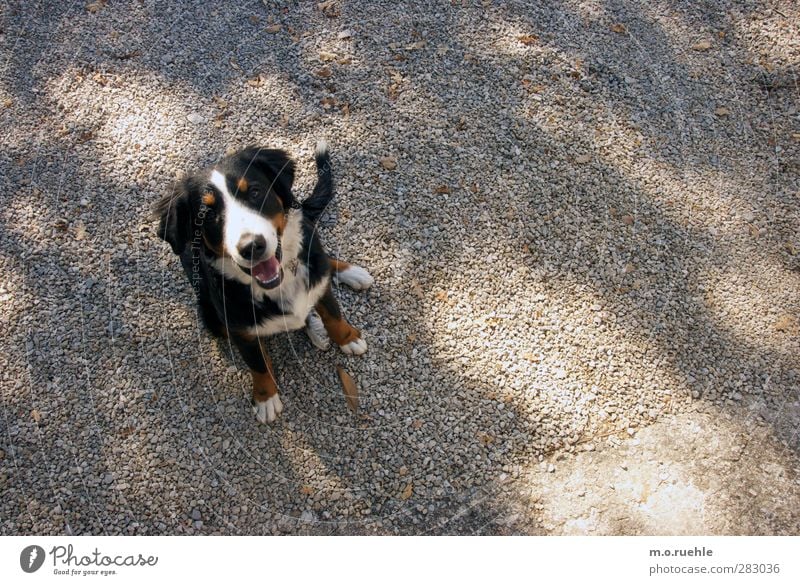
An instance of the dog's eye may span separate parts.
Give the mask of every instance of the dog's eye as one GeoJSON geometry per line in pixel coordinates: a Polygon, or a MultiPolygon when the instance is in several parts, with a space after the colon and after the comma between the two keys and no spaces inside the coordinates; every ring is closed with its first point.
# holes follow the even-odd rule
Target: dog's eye
{"type": "Polygon", "coordinates": [[[248,199],[249,197],[251,200],[255,200],[261,197],[261,190],[256,186],[252,186],[248,189],[247,193],[248,199]]]}

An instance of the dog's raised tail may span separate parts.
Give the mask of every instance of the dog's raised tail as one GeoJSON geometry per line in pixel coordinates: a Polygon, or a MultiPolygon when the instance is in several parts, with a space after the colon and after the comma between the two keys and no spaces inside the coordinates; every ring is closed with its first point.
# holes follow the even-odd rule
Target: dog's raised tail
{"type": "Polygon", "coordinates": [[[316,222],[325,210],[333,197],[333,183],[330,160],[330,155],[328,143],[324,140],[318,140],[315,150],[315,158],[317,169],[317,182],[311,196],[306,199],[302,202],[303,215],[312,222],[316,222]]]}

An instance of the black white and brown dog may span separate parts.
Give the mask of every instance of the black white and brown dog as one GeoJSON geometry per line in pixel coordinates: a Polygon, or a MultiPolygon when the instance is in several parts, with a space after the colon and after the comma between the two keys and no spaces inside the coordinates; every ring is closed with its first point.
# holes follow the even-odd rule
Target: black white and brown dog
{"type": "Polygon", "coordinates": [[[326,350],[331,339],[348,355],[362,355],[368,347],[360,332],[343,317],[331,286],[332,278],[357,290],[369,289],[374,280],[365,269],[333,258],[326,253],[316,230],[317,219],[334,196],[328,145],[321,141],[316,148],[317,183],[310,197],[299,203],[292,192],[296,166],[284,150],[250,147],[226,157],[208,171],[192,174],[176,183],[170,193],[157,202],[155,211],[160,220],[158,233],[180,257],[184,270],[196,293],[202,320],[213,335],[230,338],[237,347],[252,373],[252,403],[258,422],[272,422],[283,409],[270,358],[262,341],[264,337],[305,327],[313,345],[326,350]]]}

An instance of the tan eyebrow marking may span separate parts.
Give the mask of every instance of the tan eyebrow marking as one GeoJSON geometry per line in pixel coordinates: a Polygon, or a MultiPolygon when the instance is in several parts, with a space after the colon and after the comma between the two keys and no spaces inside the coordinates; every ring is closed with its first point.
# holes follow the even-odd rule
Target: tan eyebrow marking
{"type": "Polygon", "coordinates": [[[207,206],[213,206],[216,200],[214,194],[210,192],[205,192],[202,197],[202,203],[207,206]]]}
{"type": "Polygon", "coordinates": [[[243,177],[238,180],[237,185],[239,192],[246,192],[248,189],[249,185],[247,180],[243,177]]]}

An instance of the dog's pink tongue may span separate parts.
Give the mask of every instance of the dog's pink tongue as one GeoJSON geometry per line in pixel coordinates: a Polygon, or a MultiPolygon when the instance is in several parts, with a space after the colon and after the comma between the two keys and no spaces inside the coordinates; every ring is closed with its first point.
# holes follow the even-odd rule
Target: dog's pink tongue
{"type": "Polygon", "coordinates": [[[262,283],[267,283],[279,276],[280,264],[276,257],[274,256],[265,261],[259,263],[252,267],[251,270],[252,275],[262,283]]]}

